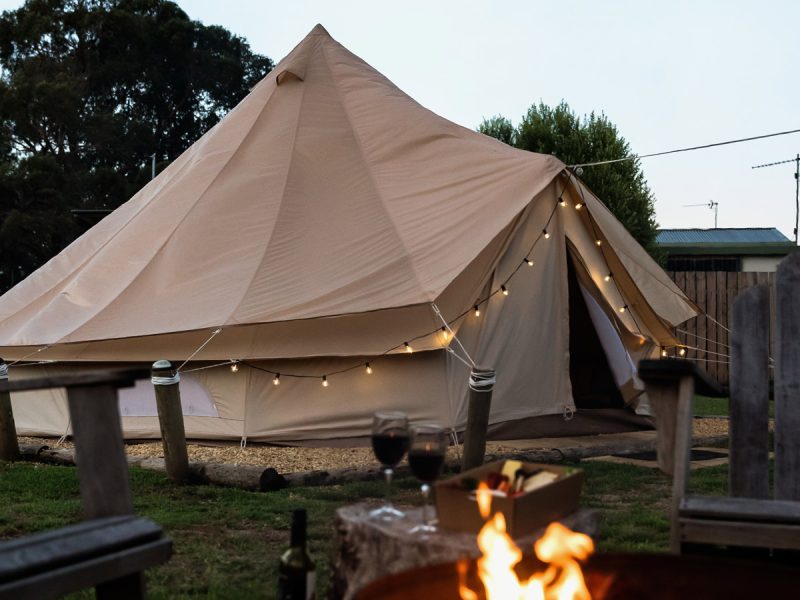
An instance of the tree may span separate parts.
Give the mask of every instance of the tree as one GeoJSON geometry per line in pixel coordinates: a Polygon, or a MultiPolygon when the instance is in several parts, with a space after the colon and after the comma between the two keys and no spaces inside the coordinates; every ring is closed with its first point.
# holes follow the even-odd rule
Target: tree
{"type": "MultiPolygon", "coordinates": [[[[568,165],[623,158],[632,155],[630,146],[605,115],[592,113],[582,118],[572,111],[566,102],[562,102],[553,108],[541,103],[531,106],[516,129],[506,117],[497,116],[484,120],[477,130],[519,148],[539,153],[553,154],[568,165]]],[[[637,159],[584,168],[580,176],[590,189],[601,199],[641,245],[653,255],[658,256],[655,240],[657,232],[653,194],[648,186],[641,168],[640,161],[637,159]]]]}
{"type": "Polygon", "coordinates": [[[151,155],[162,166],[173,160],[239,102],[274,66],[269,58],[253,53],[246,41],[222,28],[193,21],[173,2],[166,0],[28,0],[22,8],[0,14],[0,254],[3,258],[0,289],[6,289],[70,243],[81,230],[70,209],[113,209],[130,197],[149,180],[151,155]]]}

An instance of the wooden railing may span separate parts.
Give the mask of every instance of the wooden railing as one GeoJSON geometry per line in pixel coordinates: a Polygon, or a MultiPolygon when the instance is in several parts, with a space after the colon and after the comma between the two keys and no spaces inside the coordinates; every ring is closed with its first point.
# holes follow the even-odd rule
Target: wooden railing
{"type": "MultiPolygon", "coordinates": [[[[774,290],[774,273],[758,272],[703,272],[681,271],[668,273],[675,283],[708,315],[694,318],[678,326],[678,339],[688,347],[687,357],[696,361],[698,365],[719,382],[727,385],[729,381],[729,360],[730,352],[729,331],[733,300],[746,288],[766,283],[770,290],[770,320],[774,325],[775,313],[774,290]]],[[[774,357],[774,340],[770,337],[770,355],[774,357]]]]}

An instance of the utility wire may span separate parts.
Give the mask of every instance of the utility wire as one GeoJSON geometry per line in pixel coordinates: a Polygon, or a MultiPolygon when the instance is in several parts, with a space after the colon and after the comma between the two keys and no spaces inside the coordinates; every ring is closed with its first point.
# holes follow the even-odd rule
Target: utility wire
{"type": "Polygon", "coordinates": [[[571,168],[586,167],[622,162],[626,161],[672,154],[697,150],[751,141],[797,133],[800,133],[800,129],[795,129],[786,131],[773,133],[750,137],[714,143],[691,147],[676,149],[648,154],[642,155],[636,155],[615,159],[570,165],[571,168]]]}

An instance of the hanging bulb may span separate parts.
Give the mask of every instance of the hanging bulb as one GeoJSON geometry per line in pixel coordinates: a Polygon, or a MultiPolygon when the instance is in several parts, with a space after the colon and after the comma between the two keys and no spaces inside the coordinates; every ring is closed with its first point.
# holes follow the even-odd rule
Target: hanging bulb
{"type": "Polygon", "coordinates": [[[663,348],[662,348],[661,352],[661,356],[662,358],[666,358],[668,357],[668,353],[667,349],[663,348]]]}
{"type": "Polygon", "coordinates": [[[503,295],[508,296],[509,294],[509,292],[505,285],[501,285],[501,290],[503,294],[503,295]]]}
{"type": "Polygon", "coordinates": [[[604,278],[604,282],[605,280],[606,282],[610,281],[613,275],[610,271],[604,278]]]}
{"type": "Polygon", "coordinates": [[[274,378],[273,379],[273,385],[277,386],[280,385],[280,374],[278,373],[276,373],[274,378]]]}
{"type": "Polygon", "coordinates": [[[646,342],[647,341],[645,337],[643,336],[639,336],[639,343],[640,345],[644,345],[646,342]]]}
{"type": "Polygon", "coordinates": [[[627,304],[622,307],[620,307],[619,311],[620,313],[624,313],[628,308],[627,304]]]}
{"type": "Polygon", "coordinates": [[[408,353],[412,353],[413,351],[412,347],[410,346],[408,342],[404,342],[405,351],[408,353]]]}
{"type": "Polygon", "coordinates": [[[686,354],[686,349],[683,347],[681,347],[678,352],[679,356],[684,357],[686,354]]]}
{"type": "Polygon", "coordinates": [[[474,313],[475,317],[480,317],[480,310],[478,305],[476,304],[474,307],[474,313]]]}
{"type": "Polygon", "coordinates": [[[549,240],[550,236],[549,232],[545,229],[543,230],[544,238],[549,240]]]}
{"type": "Polygon", "coordinates": [[[365,370],[368,375],[373,373],[373,369],[371,367],[369,362],[367,362],[366,365],[365,370]]]}
{"type": "Polygon", "coordinates": [[[324,387],[328,387],[329,383],[328,384],[327,376],[323,375],[322,380],[322,386],[324,387]]]}
{"type": "Polygon", "coordinates": [[[235,362],[233,362],[230,367],[231,372],[235,373],[238,372],[239,368],[237,363],[235,362]]]}
{"type": "Polygon", "coordinates": [[[445,326],[441,327],[442,337],[445,342],[448,341],[449,337],[449,332],[445,326]]]}
{"type": "Polygon", "coordinates": [[[598,239],[595,242],[595,243],[598,247],[602,245],[602,240],[598,239]]]}
{"type": "Polygon", "coordinates": [[[559,200],[559,205],[562,207],[566,207],[567,205],[566,199],[565,201],[563,197],[560,197],[559,200]]]}
{"type": "Polygon", "coordinates": [[[525,263],[530,267],[534,266],[534,261],[532,260],[528,257],[527,256],[524,260],[525,263]]]}
{"type": "Polygon", "coordinates": [[[580,210],[582,208],[583,204],[579,202],[575,204],[575,208],[576,210],[580,210]]]}

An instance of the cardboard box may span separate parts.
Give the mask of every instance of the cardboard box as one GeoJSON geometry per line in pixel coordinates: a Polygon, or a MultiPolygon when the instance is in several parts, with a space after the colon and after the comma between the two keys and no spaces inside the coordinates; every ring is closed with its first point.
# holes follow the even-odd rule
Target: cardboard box
{"type": "MultiPolygon", "coordinates": [[[[574,468],[532,463],[523,463],[521,468],[528,474],[542,469],[553,472],[561,476],[551,483],[520,496],[492,497],[492,512],[502,512],[506,521],[507,530],[513,538],[520,538],[546,526],[551,522],[569,514],[578,508],[584,477],[583,471],[574,468]]],[[[501,472],[506,461],[496,461],[465,472],[453,478],[435,483],[435,498],[439,523],[442,528],[478,534],[485,521],[480,515],[474,492],[463,489],[459,482],[467,477],[484,482],[490,472],[501,472]]]]}

